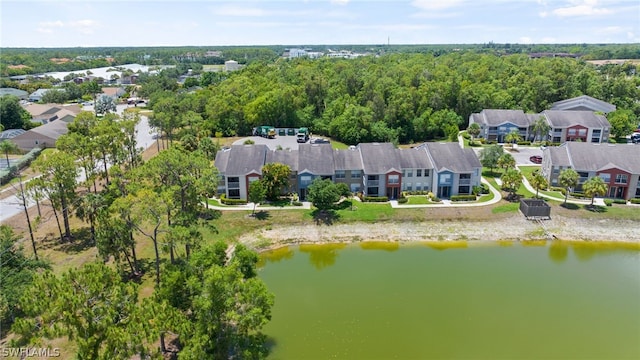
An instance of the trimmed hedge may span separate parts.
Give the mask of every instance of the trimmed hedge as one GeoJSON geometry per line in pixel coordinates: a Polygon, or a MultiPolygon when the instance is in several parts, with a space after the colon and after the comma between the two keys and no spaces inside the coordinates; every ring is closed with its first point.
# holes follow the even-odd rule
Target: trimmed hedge
{"type": "Polygon", "coordinates": [[[613,203],[618,204],[622,204],[626,205],[627,201],[624,199],[612,199],[613,203]]]}
{"type": "Polygon", "coordinates": [[[566,195],[566,188],[560,187],[551,187],[552,192],[553,191],[557,191],[560,192],[564,195],[566,195]]]}
{"type": "Polygon", "coordinates": [[[476,200],[476,196],[474,195],[452,195],[450,198],[451,201],[474,201],[476,200]]]}
{"type": "Polygon", "coordinates": [[[422,190],[420,191],[404,191],[402,192],[402,196],[405,197],[409,195],[429,195],[430,191],[428,190],[422,190]]]}
{"type": "Polygon", "coordinates": [[[293,201],[292,204],[294,206],[301,206],[304,204],[301,202],[297,201],[293,201]]]}
{"type": "Polygon", "coordinates": [[[408,202],[408,198],[406,197],[402,197],[400,198],[396,201],[400,204],[404,204],[408,202]]]}
{"type": "Polygon", "coordinates": [[[388,197],[384,196],[365,196],[362,200],[362,201],[367,202],[387,202],[389,201],[388,197]]]}
{"type": "Polygon", "coordinates": [[[222,194],[220,197],[220,201],[222,204],[229,205],[245,205],[248,203],[247,200],[237,199],[228,199],[225,194],[222,194]]]}
{"type": "Polygon", "coordinates": [[[519,141],[518,140],[517,145],[526,146],[527,146],[531,145],[531,141],[519,141]]]}
{"type": "Polygon", "coordinates": [[[604,199],[604,201],[605,205],[609,207],[613,205],[613,201],[610,199],[604,199]]]}
{"type": "Polygon", "coordinates": [[[630,203],[635,204],[640,204],[640,198],[632,198],[634,199],[630,199],[630,203]]]}

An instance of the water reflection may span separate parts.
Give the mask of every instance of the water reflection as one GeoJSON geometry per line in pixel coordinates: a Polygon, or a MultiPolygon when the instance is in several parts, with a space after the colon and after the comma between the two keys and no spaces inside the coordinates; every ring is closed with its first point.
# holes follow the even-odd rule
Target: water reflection
{"type": "Polygon", "coordinates": [[[640,243],[634,242],[595,241],[570,241],[556,240],[550,243],[548,255],[553,262],[560,263],[564,262],[568,257],[569,249],[571,249],[576,259],[581,262],[588,261],[597,256],[624,255],[637,256],[640,249],[640,243]]]}
{"type": "Polygon", "coordinates": [[[364,250],[382,250],[391,252],[396,251],[400,248],[400,242],[394,242],[372,241],[360,242],[360,248],[364,250]]]}
{"type": "Polygon", "coordinates": [[[560,263],[564,262],[567,259],[569,250],[568,244],[566,242],[555,240],[557,241],[553,241],[549,247],[548,256],[553,262],[560,263]]]}
{"type": "Polygon", "coordinates": [[[257,263],[258,268],[264,267],[268,262],[278,262],[287,259],[292,259],[295,253],[291,247],[287,246],[265,252],[260,254],[258,264],[257,263]]]}
{"type": "Polygon", "coordinates": [[[444,250],[454,248],[467,248],[468,246],[468,242],[463,240],[458,240],[454,241],[426,241],[421,243],[433,249],[440,250],[444,250]]]}
{"type": "Polygon", "coordinates": [[[300,245],[299,248],[300,252],[307,253],[310,255],[309,259],[311,263],[316,269],[320,270],[326,267],[334,265],[338,255],[338,251],[344,248],[348,245],[344,243],[333,243],[331,244],[322,244],[318,245],[314,244],[304,245],[300,245]]]}

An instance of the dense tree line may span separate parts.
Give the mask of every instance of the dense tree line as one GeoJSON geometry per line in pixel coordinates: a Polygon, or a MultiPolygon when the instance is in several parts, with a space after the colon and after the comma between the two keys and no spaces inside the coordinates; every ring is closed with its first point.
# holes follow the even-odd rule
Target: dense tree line
{"type": "MultiPolygon", "coordinates": [[[[250,63],[256,61],[273,61],[284,52],[286,46],[209,46],[187,46],[185,47],[109,47],[87,48],[4,48],[0,50],[3,55],[0,61],[0,76],[6,76],[41,73],[55,71],[73,71],[99,67],[120,65],[130,63],[138,63],[148,65],[164,65],[184,63],[221,64],[226,60],[234,59],[242,63],[250,63]],[[208,51],[220,51],[220,56],[205,56],[208,51]],[[51,61],[51,59],[68,59],[71,61],[51,61]],[[26,68],[9,67],[23,64],[26,68]]],[[[491,42],[483,44],[388,45],[352,45],[304,46],[315,51],[325,51],[329,47],[334,50],[346,50],[364,53],[380,54],[399,53],[425,53],[440,55],[460,50],[498,54],[526,54],[535,52],[566,53],[580,55],[584,59],[640,59],[640,51],[636,44],[500,44],[491,42]]]]}
{"type": "Polygon", "coordinates": [[[218,179],[213,163],[215,146],[201,138],[201,131],[183,122],[179,132],[183,139],[193,136],[194,141],[178,143],[167,141],[158,155],[145,162],[135,141],[136,124],[140,120],[136,112],[126,112],[121,116],[110,113],[100,117],[90,112],[81,112],[69,126],[69,132],[58,139],[57,150],[40,157],[33,166],[43,175],[27,183],[27,194],[41,206],[48,206],[53,212],[62,243],[80,241],[97,248],[100,263],[89,263],[58,276],[48,271],[36,275],[35,270],[46,265],[27,259],[16,245],[20,239],[2,227],[0,235],[2,269],[0,285],[16,285],[15,292],[3,291],[0,295],[0,313],[2,324],[13,324],[14,346],[39,343],[43,338],[68,337],[74,344],[78,359],[128,359],[135,355],[158,358],[171,352],[187,359],[261,358],[268,354],[261,328],[270,320],[273,297],[256,274],[257,254],[239,245],[231,248],[224,242],[205,238],[205,232],[215,233],[215,221],[220,214],[205,207],[206,201],[216,190],[218,179]],[[139,299],[139,282],[144,276],[154,279],[154,292],[149,298],[139,299]],[[142,242],[153,249],[153,259],[147,268],[135,250],[142,242]],[[71,228],[69,220],[74,215],[88,224],[87,238],[78,239],[78,229],[71,228]]]}
{"type": "Polygon", "coordinates": [[[222,79],[207,83],[208,87],[195,92],[175,94],[177,85],[164,76],[149,78],[140,91],[149,95],[160,128],[171,137],[187,116],[196,121],[191,124],[212,134],[218,133],[225,136],[249,135],[254,127],[262,125],[281,127],[310,127],[313,133],[327,135],[349,144],[372,141],[386,141],[407,143],[452,137],[461,129],[467,128],[469,114],[486,109],[520,109],[530,113],[542,112],[554,102],[585,94],[616,104],[624,122],[634,124],[640,115],[640,105],[634,100],[640,97],[640,80],[633,65],[598,68],[583,61],[570,58],[550,58],[532,59],[525,55],[501,56],[471,52],[454,52],[439,56],[424,54],[400,54],[352,59],[313,59],[280,60],[274,64],[255,63],[222,79]]]}

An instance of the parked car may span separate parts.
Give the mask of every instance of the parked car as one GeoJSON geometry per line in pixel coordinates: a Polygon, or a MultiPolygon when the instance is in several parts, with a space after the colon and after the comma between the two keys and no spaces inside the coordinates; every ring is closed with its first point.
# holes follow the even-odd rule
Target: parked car
{"type": "Polygon", "coordinates": [[[640,133],[635,133],[631,135],[631,141],[635,144],[640,143],[640,133]]]}
{"type": "Polygon", "coordinates": [[[541,164],[542,162],[542,157],[540,156],[532,156],[528,159],[532,162],[536,164],[541,164]]]}

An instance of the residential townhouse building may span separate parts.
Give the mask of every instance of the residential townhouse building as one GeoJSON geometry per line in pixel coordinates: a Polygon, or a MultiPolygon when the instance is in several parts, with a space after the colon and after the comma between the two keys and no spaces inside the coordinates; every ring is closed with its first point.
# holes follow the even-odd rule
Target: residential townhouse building
{"type": "Polygon", "coordinates": [[[550,129],[548,135],[548,139],[553,143],[563,143],[569,141],[577,141],[597,143],[603,143],[608,141],[610,129],[610,124],[605,116],[596,114],[592,111],[578,110],[567,111],[559,110],[545,110],[542,114],[549,125],[550,129]]]}
{"type": "Polygon", "coordinates": [[[316,144],[305,143],[299,145],[298,152],[298,173],[297,175],[299,199],[305,199],[310,185],[316,178],[333,180],[335,174],[335,170],[333,156],[333,150],[330,144],[326,143],[316,144]]]}
{"type": "Polygon", "coordinates": [[[525,113],[521,110],[491,109],[485,109],[478,113],[471,114],[469,118],[469,124],[475,123],[479,125],[480,129],[479,137],[487,141],[493,141],[504,144],[507,135],[516,130],[523,140],[534,141],[537,135],[533,125],[541,118],[548,124],[550,129],[548,134],[544,134],[540,140],[546,140],[556,143],[562,143],[568,141],[599,142],[607,142],[609,137],[610,124],[604,115],[601,115],[595,111],[601,112],[615,110],[615,106],[599,100],[588,97],[580,97],[557,103],[555,108],[538,114],[531,114],[525,113]]]}
{"type": "Polygon", "coordinates": [[[344,183],[348,185],[351,192],[357,193],[362,191],[363,179],[363,166],[359,150],[354,145],[345,150],[334,150],[333,156],[335,172],[334,181],[337,183],[344,183]]]}
{"type": "Polygon", "coordinates": [[[629,144],[605,144],[582,142],[568,142],[560,146],[545,148],[543,155],[542,172],[552,186],[559,186],[558,179],[560,172],[565,169],[574,169],[579,175],[579,184],[574,191],[582,191],[582,186],[590,177],[600,176],[608,186],[606,197],[623,199],[640,198],[640,147],[629,144]]]}
{"type": "Polygon", "coordinates": [[[541,116],[534,114],[526,114],[521,110],[491,109],[485,109],[478,113],[474,113],[470,115],[469,124],[476,123],[480,126],[480,132],[479,137],[483,138],[488,141],[494,141],[500,143],[504,143],[508,134],[514,131],[518,132],[522,139],[533,140],[534,135],[531,128],[533,123],[541,116]]]}
{"type": "Polygon", "coordinates": [[[448,198],[453,195],[464,194],[472,194],[474,186],[479,186],[481,183],[481,178],[482,166],[477,156],[473,150],[461,148],[457,143],[424,143],[421,147],[425,149],[426,153],[433,165],[432,186],[433,192],[440,198],[448,198]]]}
{"type": "Polygon", "coordinates": [[[334,150],[329,143],[321,144],[301,144],[298,150],[268,150],[265,145],[237,145],[219,152],[214,163],[221,175],[218,189],[218,194],[225,194],[228,198],[247,199],[249,183],[262,177],[261,167],[265,164],[275,162],[288,165],[291,170],[289,189],[282,189],[286,193],[296,192],[300,199],[305,199],[308,192],[308,188],[315,179],[329,179],[337,183],[345,183],[353,193],[360,192],[366,196],[385,196],[391,199],[397,199],[402,191],[425,190],[433,191],[440,197],[445,198],[459,194],[471,194],[474,186],[480,185],[481,165],[473,149],[463,149],[456,143],[427,143],[411,149],[396,149],[392,143],[366,143],[353,146],[348,149],[334,150]]]}
{"type": "Polygon", "coordinates": [[[248,199],[249,183],[260,179],[262,175],[262,168],[265,164],[267,152],[269,151],[267,145],[235,145],[216,154],[215,165],[219,172],[220,176],[220,181],[218,185],[218,193],[223,194],[232,199],[248,199]]]}

